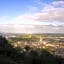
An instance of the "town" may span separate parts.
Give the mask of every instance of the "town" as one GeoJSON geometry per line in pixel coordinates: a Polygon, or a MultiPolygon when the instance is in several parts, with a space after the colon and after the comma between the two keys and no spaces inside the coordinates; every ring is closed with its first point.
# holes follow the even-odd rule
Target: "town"
{"type": "Polygon", "coordinates": [[[50,52],[55,55],[58,55],[64,57],[64,35],[62,34],[58,35],[60,34],[55,35],[57,34],[46,34],[48,35],[44,34],[18,34],[20,35],[17,34],[13,35],[15,34],[11,35],[7,35],[5,36],[10,43],[14,48],[19,47],[20,49],[25,47],[26,45],[34,49],[39,49],[37,48],[41,49],[44,48],[42,49],[46,49],[50,52]]]}

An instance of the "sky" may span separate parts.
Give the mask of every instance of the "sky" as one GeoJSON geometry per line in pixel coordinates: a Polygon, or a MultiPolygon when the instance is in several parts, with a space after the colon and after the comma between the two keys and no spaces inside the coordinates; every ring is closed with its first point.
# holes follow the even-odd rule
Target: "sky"
{"type": "Polygon", "coordinates": [[[64,33],[64,0],[0,0],[0,32],[5,32],[20,33],[64,33]]]}

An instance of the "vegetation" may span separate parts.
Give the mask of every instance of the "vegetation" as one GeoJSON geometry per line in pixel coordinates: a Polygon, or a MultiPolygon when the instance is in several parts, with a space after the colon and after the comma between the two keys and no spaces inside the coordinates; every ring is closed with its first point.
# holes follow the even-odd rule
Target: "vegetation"
{"type": "Polygon", "coordinates": [[[33,49],[26,45],[24,48],[24,49],[20,49],[20,48],[13,48],[13,46],[10,45],[10,43],[8,42],[8,40],[6,40],[6,38],[4,38],[4,37],[0,36],[0,64],[64,64],[64,59],[60,57],[57,56],[55,56],[49,53],[48,50],[45,49],[33,49]],[[24,49],[26,49],[24,50],[24,49]],[[27,50],[25,51],[25,50],[27,50]]]}

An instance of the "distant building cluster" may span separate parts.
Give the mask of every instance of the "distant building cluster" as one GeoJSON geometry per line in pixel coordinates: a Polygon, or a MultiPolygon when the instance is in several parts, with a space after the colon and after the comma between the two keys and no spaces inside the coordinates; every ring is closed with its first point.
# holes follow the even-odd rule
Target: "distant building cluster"
{"type": "MultiPolygon", "coordinates": [[[[64,44],[63,40],[61,40],[61,38],[64,39],[62,38],[64,37],[60,37],[60,39],[57,37],[53,38],[50,40],[49,38],[45,39],[44,39],[40,37],[40,39],[36,41],[28,41],[30,42],[26,41],[18,41],[13,43],[14,48],[17,47],[23,48],[27,45],[31,47],[32,48],[47,48],[54,49],[54,53],[55,55],[64,56],[64,46],[63,42],[64,44]],[[63,41],[61,42],[59,41],[63,41]],[[52,41],[51,42],[51,40],[52,40],[52,41]]],[[[14,37],[16,36],[11,36],[14,37]]],[[[8,38],[7,36],[6,38],[8,38]]],[[[30,37],[31,37],[31,36],[30,35],[30,37]]]]}
{"type": "MultiPolygon", "coordinates": [[[[48,43],[48,41],[44,40],[43,41],[41,37],[40,40],[35,42],[31,42],[30,40],[30,42],[24,41],[18,41],[14,43],[14,47],[20,46],[18,47],[22,48],[26,45],[27,45],[33,48],[41,48],[52,47],[56,48],[61,47],[60,46],[61,44],[59,42],[58,44],[54,43],[56,44],[48,43]]],[[[64,46],[61,46],[62,47],[64,47],[64,46]]]]}

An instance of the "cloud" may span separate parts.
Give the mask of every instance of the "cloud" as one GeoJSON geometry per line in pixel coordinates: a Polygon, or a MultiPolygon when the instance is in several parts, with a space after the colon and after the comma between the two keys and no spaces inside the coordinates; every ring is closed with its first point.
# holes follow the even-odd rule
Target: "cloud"
{"type": "MultiPolygon", "coordinates": [[[[54,1],[48,4],[45,4],[44,8],[43,6],[41,10],[42,12],[35,13],[35,14],[30,16],[31,18],[32,19],[36,21],[64,21],[64,1],[54,1]]],[[[42,0],[37,0],[37,2],[39,2],[43,4],[41,1],[42,0]]],[[[30,19],[30,18],[29,17],[29,19],[30,19]]]]}
{"type": "MultiPolygon", "coordinates": [[[[35,5],[35,6],[30,6],[30,7],[28,7],[29,9],[27,10],[27,13],[24,14],[21,14],[19,16],[17,16],[12,19],[8,21],[9,24],[17,24],[18,23],[18,24],[33,24],[33,25],[42,25],[43,23],[41,23],[47,21],[47,22],[53,21],[53,22],[58,21],[58,22],[64,22],[64,7],[63,6],[64,4],[63,3],[64,3],[64,1],[54,1],[47,4],[45,3],[45,5],[43,6],[42,4],[44,3],[41,0],[35,0],[36,2],[39,2],[37,3],[38,4],[38,6],[35,5]],[[62,7],[58,6],[61,5],[62,7]],[[39,8],[41,6],[41,8],[39,8]],[[39,3],[41,3],[39,4],[39,3]],[[39,6],[39,5],[41,5],[39,6]],[[29,12],[29,11],[31,11],[29,12]],[[56,5],[57,4],[57,5],[56,5]],[[57,6],[57,7],[56,7],[57,6]],[[29,13],[28,12],[29,12],[29,13]],[[30,12],[31,12],[31,13],[30,12]],[[40,22],[39,22],[40,21],[40,22]]],[[[6,21],[7,22],[5,19],[4,22],[6,21]]]]}
{"type": "Polygon", "coordinates": [[[10,24],[6,25],[0,25],[0,32],[11,33],[64,33],[64,26],[58,25],[60,26],[47,25],[27,25],[15,24],[11,25],[13,24],[8,25],[10,24]]]}
{"type": "Polygon", "coordinates": [[[15,24],[4,24],[0,25],[0,32],[11,33],[32,33],[34,28],[35,28],[35,25],[27,25],[15,24]]]}
{"type": "Polygon", "coordinates": [[[48,8],[47,7],[46,12],[42,13],[36,13],[34,17],[36,18],[33,20],[40,21],[64,21],[64,8],[48,8]]]}
{"type": "Polygon", "coordinates": [[[27,15],[29,14],[22,15],[17,17],[16,20],[17,21],[21,21],[19,22],[24,21],[32,21],[30,20],[35,21],[64,21],[64,8],[58,8],[50,7],[48,6],[47,8],[47,6],[44,8],[45,12],[43,12],[31,14],[27,15]]]}
{"type": "Polygon", "coordinates": [[[60,7],[64,7],[64,1],[60,1],[62,0],[58,1],[54,1],[52,4],[53,6],[60,7]]]}
{"type": "MultiPolygon", "coordinates": [[[[41,8],[40,12],[31,13],[27,14],[29,13],[18,16],[13,20],[12,21],[24,23],[29,23],[27,24],[34,23],[38,23],[38,21],[42,21],[42,22],[46,21],[50,22],[48,21],[61,21],[59,22],[64,21],[64,1],[54,1],[50,3],[45,5],[45,6],[41,8]],[[56,6],[57,6],[57,7],[56,8],[56,6]]],[[[38,7],[34,6],[32,6],[30,7],[29,7],[28,11],[34,11],[38,11],[38,7]],[[30,8],[32,7],[32,9],[30,8]],[[29,9],[30,9],[31,10],[29,10],[29,9]]],[[[36,0],[36,1],[41,3],[41,1],[40,0],[36,0]]],[[[40,9],[40,8],[39,7],[39,9],[40,9]]]]}
{"type": "Polygon", "coordinates": [[[36,6],[29,6],[27,12],[25,14],[21,14],[15,17],[12,18],[14,19],[10,18],[11,20],[8,21],[7,19],[9,18],[5,16],[0,17],[0,24],[2,22],[6,23],[10,23],[6,25],[0,25],[0,32],[13,33],[64,33],[64,1],[61,1],[57,0],[56,2],[56,0],[47,4],[46,3],[42,4],[44,3],[40,0],[35,0],[35,3],[38,3],[34,5],[36,6]],[[44,21],[45,22],[48,22],[46,23],[45,24],[44,26],[44,21]]]}

